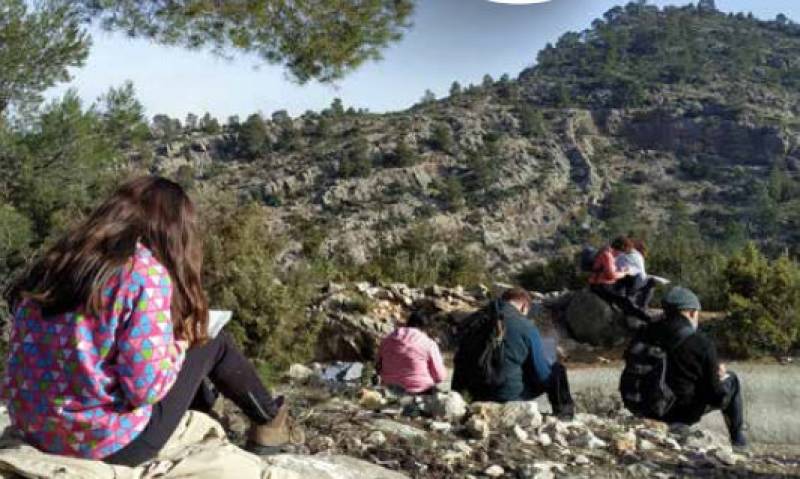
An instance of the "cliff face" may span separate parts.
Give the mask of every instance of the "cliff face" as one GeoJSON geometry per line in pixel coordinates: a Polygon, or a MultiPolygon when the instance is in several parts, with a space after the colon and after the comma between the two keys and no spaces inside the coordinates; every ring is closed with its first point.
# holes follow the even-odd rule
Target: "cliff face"
{"type": "Polygon", "coordinates": [[[796,80],[800,67],[800,27],[787,20],[764,22],[740,15],[724,15],[707,6],[662,9],[634,4],[613,9],[585,32],[568,34],[540,53],[537,65],[521,73],[518,79],[506,78],[455,91],[446,99],[421,103],[401,113],[375,114],[332,109],[291,119],[282,116],[264,122],[264,146],[254,155],[243,154],[250,140],[238,126],[212,137],[195,133],[156,148],[155,169],[189,176],[202,188],[235,191],[240,198],[273,205],[272,223],[297,241],[287,251],[299,253],[309,219],[323,235],[322,253],[343,253],[363,262],[378,244],[396,241],[411,227],[422,222],[467,246],[486,252],[491,263],[506,270],[511,262],[536,260],[580,243],[595,233],[614,234],[602,228],[609,219],[607,199],[616,188],[627,184],[633,193],[629,207],[640,212],[646,226],[654,228],[680,200],[710,236],[720,235],[733,223],[743,224],[749,236],[785,245],[796,241],[793,225],[800,221],[800,201],[794,195],[797,171],[800,167],[800,84],[796,80]],[[781,211],[767,233],[760,226],[762,196],[781,211]],[[770,199],[769,180],[777,175],[791,188],[770,199]]]}

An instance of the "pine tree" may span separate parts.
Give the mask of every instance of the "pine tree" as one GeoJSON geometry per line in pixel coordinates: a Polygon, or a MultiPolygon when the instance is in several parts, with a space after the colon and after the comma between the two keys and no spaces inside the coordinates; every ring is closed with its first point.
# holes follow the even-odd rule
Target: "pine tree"
{"type": "Polygon", "coordinates": [[[267,153],[270,147],[266,124],[260,114],[252,114],[246,120],[238,129],[239,135],[238,139],[239,143],[239,153],[247,159],[253,160],[258,158],[267,153]]]}
{"type": "Polygon", "coordinates": [[[455,97],[459,96],[462,92],[462,88],[459,82],[455,81],[451,84],[449,94],[450,92],[450,96],[455,97]]]}
{"type": "Polygon", "coordinates": [[[28,2],[24,0],[2,0],[0,4],[0,115],[11,105],[26,106],[41,101],[41,93],[59,82],[68,81],[71,77],[69,69],[82,66],[89,53],[90,39],[79,19],[75,17],[69,2],[28,2]]]}
{"type": "Polygon", "coordinates": [[[420,101],[421,104],[428,104],[433,102],[436,101],[436,96],[430,89],[426,89],[424,94],[420,101]]]}
{"type": "MultiPolygon", "coordinates": [[[[111,0],[76,0],[71,2],[51,2],[70,6],[67,13],[77,16],[76,23],[81,19],[92,20],[105,29],[124,32],[127,36],[147,38],[161,44],[181,46],[192,49],[204,48],[221,55],[233,50],[254,54],[270,64],[283,64],[292,77],[301,83],[311,80],[331,81],[341,78],[365,62],[379,57],[380,51],[399,39],[408,27],[414,4],[414,0],[341,0],[337,2],[289,2],[281,0],[213,1],[111,0]]],[[[45,37],[57,35],[60,31],[57,27],[40,34],[45,37]]]]}
{"type": "Polygon", "coordinates": [[[453,153],[455,146],[455,144],[450,127],[446,123],[439,122],[434,125],[430,142],[432,147],[440,151],[447,153],[453,153]]]}
{"type": "Polygon", "coordinates": [[[418,159],[417,152],[411,148],[402,136],[398,141],[394,153],[394,165],[398,167],[407,167],[415,165],[418,159]]]}

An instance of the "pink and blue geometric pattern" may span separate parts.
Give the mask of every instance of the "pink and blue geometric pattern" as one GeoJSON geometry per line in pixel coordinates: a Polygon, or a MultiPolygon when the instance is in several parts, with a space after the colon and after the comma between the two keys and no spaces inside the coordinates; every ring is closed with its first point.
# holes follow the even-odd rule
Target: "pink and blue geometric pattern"
{"type": "Polygon", "coordinates": [[[185,352],[174,339],[170,311],[172,288],[169,274],[146,247],[139,244],[134,255],[103,288],[104,313],[95,318],[81,310],[45,318],[35,303],[25,300],[15,311],[10,339],[8,365],[3,383],[3,396],[7,401],[12,422],[31,444],[44,451],[67,456],[101,459],[117,451],[129,443],[143,430],[150,418],[153,404],[159,401],[172,387],[183,362],[185,352]]]}

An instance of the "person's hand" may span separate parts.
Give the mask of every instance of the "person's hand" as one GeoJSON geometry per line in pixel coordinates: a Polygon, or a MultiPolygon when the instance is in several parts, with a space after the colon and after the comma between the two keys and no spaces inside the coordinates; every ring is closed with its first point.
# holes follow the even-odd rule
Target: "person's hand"
{"type": "Polygon", "coordinates": [[[725,364],[720,362],[719,366],[718,373],[720,380],[723,380],[727,374],[727,369],[725,364]]]}

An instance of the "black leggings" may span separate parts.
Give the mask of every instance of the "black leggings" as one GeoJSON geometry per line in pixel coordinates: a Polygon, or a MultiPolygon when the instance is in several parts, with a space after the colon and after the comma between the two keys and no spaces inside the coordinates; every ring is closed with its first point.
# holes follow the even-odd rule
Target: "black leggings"
{"type": "Polygon", "coordinates": [[[546,384],[538,385],[526,394],[523,400],[531,400],[539,396],[543,393],[546,393],[554,414],[570,413],[574,413],[574,402],[570,390],[566,368],[559,362],[555,362],[551,367],[551,374],[546,384]]]}
{"type": "Polygon", "coordinates": [[[129,466],[136,466],[155,457],[176,429],[181,419],[188,410],[199,404],[208,404],[208,389],[203,386],[203,380],[207,377],[223,395],[232,401],[256,424],[266,424],[276,413],[276,405],[251,364],[238,349],[229,336],[223,332],[202,346],[192,347],[186,354],[185,360],[174,384],[170,390],[152,409],[152,415],[145,429],[130,443],[115,453],[103,459],[106,463],[129,466]]]}
{"type": "Polygon", "coordinates": [[[639,307],[645,310],[649,307],[650,302],[651,302],[655,292],[656,282],[653,278],[648,278],[644,285],[638,289],[634,289],[632,295],[634,303],[639,307]]]}
{"type": "Polygon", "coordinates": [[[626,287],[628,282],[624,279],[614,284],[594,284],[590,286],[590,290],[596,294],[601,298],[610,304],[618,306],[627,316],[632,316],[637,318],[649,324],[652,320],[648,314],[641,308],[636,305],[626,294],[626,287]]]}

